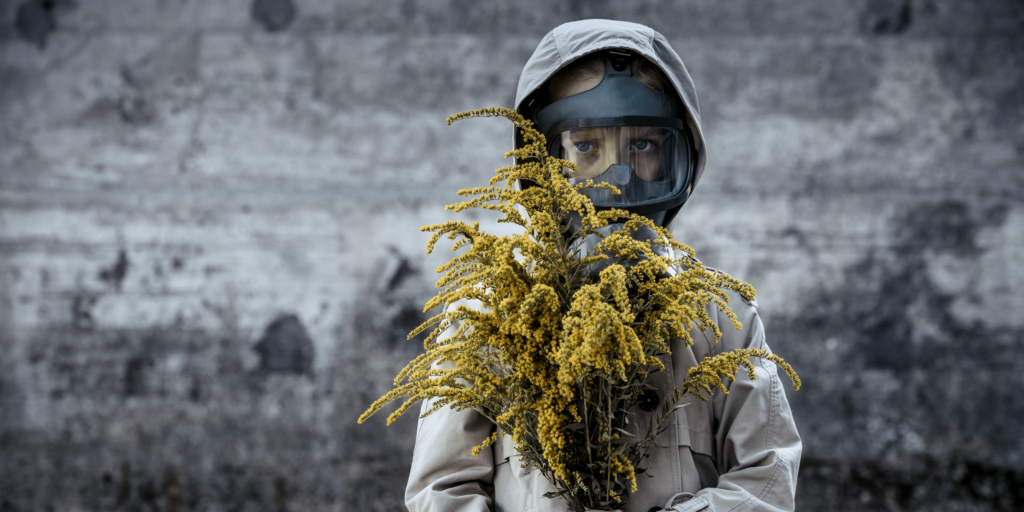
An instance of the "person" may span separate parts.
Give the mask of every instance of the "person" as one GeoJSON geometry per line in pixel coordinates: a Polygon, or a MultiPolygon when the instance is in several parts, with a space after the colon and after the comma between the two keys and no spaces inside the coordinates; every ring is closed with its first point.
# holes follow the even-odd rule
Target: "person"
{"type": "MultiPolygon", "coordinates": [[[[548,141],[551,154],[577,163],[577,173],[567,172],[569,180],[592,180],[613,183],[623,193],[587,190],[597,208],[624,208],[668,227],[692,192],[705,166],[706,152],[693,83],[679,56],[659,33],[643,25],[607,20],[588,20],[562,24],[544,37],[523,70],[516,97],[516,109],[535,124],[548,141]]],[[[674,423],[660,435],[646,475],[621,509],[625,512],[671,511],[793,511],[801,442],[774,363],[753,359],[757,378],[752,381],[743,371],[728,385],[729,393],[715,392],[709,402],[688,396],[687,406],[675,412],[674,423]]],[[[538,470],[522,467],[508,435],[475,457],[470,450],[494,431],[494,425],[474,411],[444,408],[420,420],[405,501],[412,512],[534,512],[567,510],[563,500],[542,497],[553,488],[538,470]]],[[[692,333],[695,343],[687,348],[679,339],[673,342],[671,355],[664,358],[666,369],[651,376],[662,398],[685,381],[687,370],[706,357],[737,348],[768,348],[755,300],[733,295],[730,305],[743,326],[737,331],[713,305],[708,311],[724,333],[717,344],[698,331],[692,333]]]]}

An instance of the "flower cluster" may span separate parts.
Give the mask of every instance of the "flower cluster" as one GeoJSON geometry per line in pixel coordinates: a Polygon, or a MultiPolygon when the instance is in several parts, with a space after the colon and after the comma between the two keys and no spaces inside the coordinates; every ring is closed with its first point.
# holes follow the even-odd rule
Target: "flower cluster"
{"type": "Polygon", "coordinates": [[[793,370],[775,355],[754,348],[728,352],[706,360],[690,370],[687,382],[675,391],[646,431],[629,430],[630,411],[650,387],[648,376],[664,368],[658,357],[670,353],[670,340],[679,339],[685,347],[692,343],[690,332],[694,327],[719,339],[722,333],[708,313],[708,306],[718,307],[738,330],[741,326],[728,305],[727,289],[752,298],[755,290],[748,284],[702,266],[690,248],[673,239],[671,233],[644,217],[619,209],[597,210],[581,190],[588,187],[620,192],[607,183],[570,183],[565,177],[576,171],[574,164],[547,155],[545,138],[514,110],[492,107],[449,116],[448,123],[472,117],[505,117],[522,131],[525,145],[505,154],[517,163],[497,170],[487,186],[458,191],[470,200],[447,206],[455,212],[477,207],[501,213],[501,221],[523,227],[522,233],[499,237],[482,231],[479,224],[454,221],[422,228],[432,234],[426,248],[429,254],[443,236],[454,242],[452,251],[464,250],[440,268],[439,292],[424,309],[444,308],[410,334],[410,338],[426,331],[425,352],[409,363],[395,379],[395,388],[377,401],[359,418],[360,423],[393,401],[406,399],[388,418],[389,424],[420,401],[430,400],[425,416],[443,407],[475,410],[497,425],[497,431],[474,449],[474,455],[508,433],[525,463],[537,467],[558,490],[549,497],[561,496],[573,510],[615,508],[637,488],[636,474],[669,417],[687,393],[703,397],[717,387],[727,392],[721,377],[733,378],[741,366],[754,378],[750,357],[763,357],[777,363],[800,385],[793,370]],[[593,234],[602,240],[588,252],[577,242],[593,234]],[[645,242],[630,235],[645,228],[657,236],[645,242]],[[601,231],[611,223],[622,223],[622,230],[601,231]],[[569,221],[570,214],[581,220],[575,225],[569,221]]]}

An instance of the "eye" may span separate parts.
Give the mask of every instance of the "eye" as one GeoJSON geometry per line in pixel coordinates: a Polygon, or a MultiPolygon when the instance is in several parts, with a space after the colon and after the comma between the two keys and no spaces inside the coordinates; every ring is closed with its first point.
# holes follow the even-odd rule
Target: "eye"
{"type": "Polygon", "coordinates": [[[577,152],[582,153],[589,151],[593,148],[593,144],[590,142],[579,142],[574,145],[577,152]]]}
{"type": "Polygon", "coordinates": [[[631,145],[631,149],[638,151],[648,151],[653,149],[654,145],[651,141],[647,140],[636,140],[631,145]]]}

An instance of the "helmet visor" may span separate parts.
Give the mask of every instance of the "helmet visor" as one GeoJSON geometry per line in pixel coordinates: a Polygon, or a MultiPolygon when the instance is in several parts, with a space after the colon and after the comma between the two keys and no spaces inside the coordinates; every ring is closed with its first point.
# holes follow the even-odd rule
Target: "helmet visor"
{"type": "Polygon", "coordinates": [[[677,195],[686,183],[689,162],[688,145],[679,129],[653,126],[606,126],[573,129],[564,131],[555,136],[550,149],[552,155],[574,163],[578,170],[574,172],[567,167],[562,170],[572,184],[592,180],[596,183],[609,183],[621,191],[620,195],[601,189],[588,188],[580,191],[591,199],[596,206],[611,207],[630,207],[656,202],[677,195]]]}

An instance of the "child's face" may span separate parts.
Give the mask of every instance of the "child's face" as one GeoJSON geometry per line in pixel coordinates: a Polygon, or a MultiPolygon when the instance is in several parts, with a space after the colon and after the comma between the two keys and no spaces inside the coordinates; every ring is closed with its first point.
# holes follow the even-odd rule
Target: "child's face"
{"type": "Polygon", "coordinates": [[[661,128],[623,126],[625,127],[606,127],[572,130],[561,134],[561,157],[576,164],[578,171],[570,176],[579,180],[595,179],[607,172],[613,164],[627,164],[631,165],[637,177],[644,181],[653,181],[657,178],[662,165],[663,143],[666,137],[666,130],[661,128]]]}

